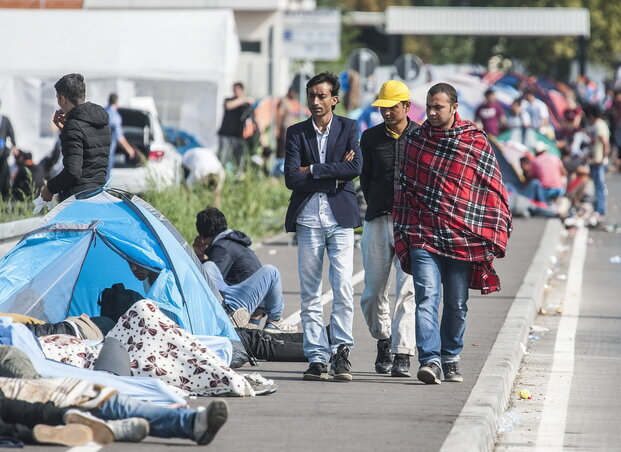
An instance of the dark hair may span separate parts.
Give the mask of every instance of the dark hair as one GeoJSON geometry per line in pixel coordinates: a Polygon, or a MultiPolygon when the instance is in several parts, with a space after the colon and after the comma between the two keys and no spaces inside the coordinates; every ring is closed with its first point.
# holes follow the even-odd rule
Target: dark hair
{"type": "Polygon", "coordinates": [[[490,88],[485,91],[484,96],[486,96],[486,97],[492,94],[495,94],[495,89],[491,88],[490,88]]]}
{"type": "Polygon", "coordinates": [[[603,112],[600,106],[596,104],[586,104],[583,109],[585,116],[590,119],[598,118],[602,118],[603,112]]]}
{"type": "MultiPolygon", "coordinates": [[[[330,91],[332,96],[338,96],[340,89],[340,83],[338,77],[334,74],[330,72],[326,71],[312,77],[306,84],[306,93],[308,94],[309,89],[313,87],[322,83],[327,83],[331,85],[330,91]]],[[[336,109],[334,104],[334,106],[332,106],[332,110],[336,109]]]]}
{"type": "Polygon", "coordinates": [[[118,95],[115,93],[111,93],[109,96],[108,100],[108,104],[110,105],[114,105],[117,104],[118,100],[118,95]]]}
{"type": "Polygon", "coordinates": [[[85,100],[86,88],[83,75],[75,73],[64,75],[64,76],[55,83],[54,87],[57,93],[67,98],[72,104],[77,105],[85,100]]]}
{"type": "Polygon", "coordinates": [[[445,93],[449,97],[451,104],[458,104],[458,98],[457,93],[455,89],[452,85],[445,83],[438,83],[430,88],[427,95],[430,96],[434,96],[439,93],[445,93]]]}
{"type": "Polygon", "coordinates": [[[237,82],[233,84],[233,88],[238,87],[243,90],[244,90],[244,86],[243,83],[239,82],[237,82]]]}
{"type": "Polygon", "coordinates": [[[197,214],[196,225],[196,229],[201,237],[213,237],[227,229],[227,222],[223,213],[218,209],[214,207],[208,207],[197,214]]]}

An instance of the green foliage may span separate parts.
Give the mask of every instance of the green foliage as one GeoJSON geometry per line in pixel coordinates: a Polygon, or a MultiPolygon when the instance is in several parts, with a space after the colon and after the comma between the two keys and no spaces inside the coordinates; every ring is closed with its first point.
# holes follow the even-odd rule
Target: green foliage
{"type": "MultiPolygon", "coordinates": [[[[37,216],[32,213],[34,206],[33,201],[38,196],[40,191],[35,185],[30,170],[26,168],[27,179],[31,195],[29,195],[20,190],[16,195],[11,194],[8,199],[3,200],[0,196],[0,223],[9,222],[33,217],[37,216]]],[[[41,213],[46,214],[45,210],[41,213]]]]}
{"type": "Polygon", "coordinates": [[[239,177],[228,176],[223,185],[220,200],[217,199],[214,189],[206,185],[197,185],[192,188],[176,187],[160,191],[151,190],[143,194],[143,198],[163,214],[191,245],[197,233],[195,226],[196,214],[210,204],[216,206],[226,215],[229,227],[243,231],[254,240],[282,231],[290,191],[285,186],[283,180],[248,172],[239,177]]]}

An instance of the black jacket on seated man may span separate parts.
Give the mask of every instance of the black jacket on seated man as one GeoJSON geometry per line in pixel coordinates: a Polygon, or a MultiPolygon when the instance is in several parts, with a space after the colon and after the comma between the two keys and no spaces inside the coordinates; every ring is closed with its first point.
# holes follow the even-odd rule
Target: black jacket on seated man
{"type": "Polygon", "coordinates": [[[243,281],[256,272],[262,266],[254,251],[249,248],[252,243],[251,239],[247,235],[240,231],[227,229],[218,235],[204,253],[208,256],[208,260],[214,262],[222,274],[225,281],[228,285],[234,285],[243,281]]]}

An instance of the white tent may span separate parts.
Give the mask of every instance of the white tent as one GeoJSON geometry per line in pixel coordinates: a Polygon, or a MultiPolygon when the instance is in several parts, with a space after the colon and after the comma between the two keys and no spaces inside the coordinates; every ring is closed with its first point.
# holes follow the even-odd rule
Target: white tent
{"type": "Polygon", "coordinates": [[[87,100],[106,106],[108,93],[114,91],[119,94],[121,105],[128,104],[133,96],[152,96],[155,100],[162,123],[177,126],[194,134],[207,145],[213,143],[222,112],[223,99],[230,91],[240,50],[233,13],[227,9],[209,10],[16,10],[4,9],[0,15],[0,41],[3,45],[0,60],[0,95],[2,113],[10,118],[14,126],[18,146],[33,151],[36,161],[51,150],[55,136],[50,127],[53,111],[57,108],[52,84],[65,73],[78,72],[85,75],[87,84],[87,100]]]}

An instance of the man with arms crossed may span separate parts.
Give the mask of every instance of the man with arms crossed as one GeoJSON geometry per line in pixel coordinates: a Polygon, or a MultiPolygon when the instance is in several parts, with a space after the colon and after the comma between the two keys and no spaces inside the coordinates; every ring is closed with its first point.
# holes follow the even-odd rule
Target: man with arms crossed
{"type": "Polygon", "coordinates": [[[418,124],[409,120],[407,113],[410,107],[410,93],[408,87],[400,81],[391,80],[383,84],[377,99],[372,105],[378,107],[385,122],[364,131],[360,143],[363,159],[363,164],[360,182],[367,206],[361,242],[362,255],[365,272],[364,280],[365,286],[360,301],[362,310],[371,334],[377,341],[377,357],[375,363],[376,372],[382,374],[390,373],[395,377],[410,377],[410,355],[415,355],[414,340],[414,309],[413,286],[411,278],[403,271],[395,255],[392,212],[395,174],[399,156],[403,154],[406,134],[419,128],[418,124]],[[396,269],[396,301],[391,319],[388,294],[393,264],[396,269]],[[390,353],[394,353],[394,363],[390,353]]]}
{"type": "Polygon", "coordinates": [[[362,164],[355,121],[332,114],[338,99],[340,84],[335,74],[324,72],[313,77],[306,85],[307,100],[311,118],[288,128],[286,141],[285,182],[292,193],[285,223],[287,232],[298,231],[298,267],[301,291],[301,315],[304,337],[303,347],[310,366],[304,374],[304,380],[328,380],[327,362],[331,361],[335,381],[348,381],[352,379],[348,357],[353,343],[352,329],[353,315],[353,288],[351,282],[353,270],[354,228],[361,225],[352,179],[360,174],[362,164]],[[330,343],[325,330],[321,302],[323,257],[326,250],[329,258],[329,278],[334,295],[330,320],[330,343]]]}
{"type": "Polygon", "coordinates": [[[500,290],[500,281],[492,266],[493,258],[505,256],[507,240],[511,230],[511,219],[507,195],[494,153],[484,133],[471,122],[462,120],[457,112],[458,100],[454,87],[445,83],[440,83],[431,87],[426,98],[427,119],[417,131],[407,135],[404,155],[401,162],[393,209],[395,248],[403,269],[413,276],[416,307],[416,341],[420,366],[416,378],[427,384],[440,384],[442,371],[445,381],[462,382],[459,353],[463,348],[469,288],[478,289],[484,294],[500,290]],[[443,299],[443,311],[440,323],[438,313],[441,295],[443,299]]]}

